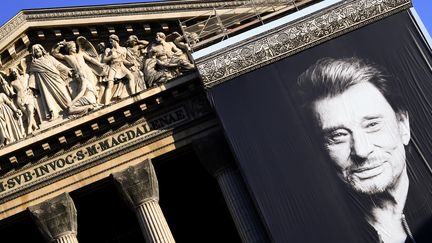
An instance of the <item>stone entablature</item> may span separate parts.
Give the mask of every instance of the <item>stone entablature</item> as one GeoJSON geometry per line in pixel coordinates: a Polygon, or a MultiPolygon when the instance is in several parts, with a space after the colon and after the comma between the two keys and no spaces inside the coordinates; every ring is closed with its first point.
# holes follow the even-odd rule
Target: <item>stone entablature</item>
{"type": "Polygon", "coordinates": [[[106,177],[110,174],[145,158],[152,158],[189,144],[194,139],[204,136],[209,132],[220,129],[207,103],[206,98],[198,84],[197,80],[192,81],[190,75],[188,79],[182,78],[152,90],[146,91],[152,93],[144,95],[145,91],[138,99],[129,98],[113,105],[113,111],[108,113],[94,113],[84,117],[75,119],[57,127],[51,138],[40,137],[41,141],[33,141],[23,140],[28,146],[23,146],[2,157],[8,158],[12,155],[17,156],[15,163],[6,165],[1,172],[8,172],[0,176],[0,219],[4,218],[24,210],[29,206],[34,205],[47,198],[77,189],[106,177]],[[41,144],[48,144],[47,150],[42,149],[41,144]],[[24,152],[32,150],[33,156],[24,152]]]}
{"type": "MultiPolygon", "coordinates": [[[[169,111],[163,108],[169,105],[175,106],[179,99],[188,97],[198,103],[196,105],[208,110],[205,100],[201,99],[197,100],[193,99],[192,93],[199,91],[196,75],[193,73],[176,79],[169,83],[153,88],[100,109],[91,112],[85,116],[68,119],[59,123],[54,123],[46,130],[31,135],[28,139],[24,139],[0,149],[0,162],[2,174],[19,165],[38,161],[46,153],[52,154],[72,146],[80,140],[86,140],[93,137],[101,136],[110,131],[120,124],[130,125],[130,123],[142,115],[146,116],[146,121],[152,118],[154,113],[162,114],[169,111]]],[[[153,130],[160,130],[158,127],[154,126],[153,130]]]]}

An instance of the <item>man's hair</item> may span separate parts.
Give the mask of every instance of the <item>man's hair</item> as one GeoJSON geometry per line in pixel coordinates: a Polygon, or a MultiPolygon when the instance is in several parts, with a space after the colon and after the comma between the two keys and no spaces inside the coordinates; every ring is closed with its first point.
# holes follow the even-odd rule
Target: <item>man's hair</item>
{"type": "Polygon", "coordinates": [[[137,42],[139,40],[137,36],[135,35],[130,35],[128,38],[127,42],[126,40],[126,45],[132,47],[132,43],[133,41],[137,42]]]}
{"type": "Polygon", "coordinates": [[[328,97],[333,97],[341,94],[354,85],[366,82],[368,82],[375,86],[385,98],[396,113],[406,112],[407,110],[402,97],[400,87],[395,77],[390,76],[384,69],[374,64],[355,57],[343,58],[338,59],[330,58],[324,58],[319,60],[305,71],[299,76],[294,91],[301,107],[310,111],[312,104],[316,101],[328,97]]]}
{"type": "Polygon", "coordinates": [[[106,48],[106,46],[105,42],[101,42],[97,44],[97,49],[99,52],[103,52],[106,48]]]}
{"type": "Polygon", "coordinates": [[[157,32],[156,35],[157,36],[165,40],[166,39],[166,35],[162,32],[157,32]]]}
{"type": "Polygon", "coordinates": [[[32,50],[31,51],[32,55],[34,55],[36,48],[40,48],[42,51],[42,55],[48,55],[48,53],[45,49],[41,44],[35,44],[32,46],[32,50]]]}
{"type": "Polygon", "coordinates": [[[65,48],[66,52],[69,53],[70,53],[71,50],[73,46],[74,47],[76,48],[77,47],[75,42],[73,41],[68,41],[67,43],[66,41],[65,48]]]}
{"type": "Polygon", "coordinates": [[[23,71],[16,67],[13,67],[9,68],[9,75],[12,76],[15,71],[16,78],[17,77],[20,75],[23,75],[23,71]]]}
{"type": "Polygon", "coordinates": [[[109,36],[109,40],[110,39],[114,40],[119,43],[120,41],[118,36],[114,34],[112,34],[109,36]]]}

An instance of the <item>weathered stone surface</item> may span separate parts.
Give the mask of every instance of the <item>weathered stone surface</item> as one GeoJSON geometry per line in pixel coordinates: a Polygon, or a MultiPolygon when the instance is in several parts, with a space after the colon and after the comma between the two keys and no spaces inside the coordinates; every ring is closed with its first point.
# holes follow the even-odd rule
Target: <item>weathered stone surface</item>
{"type": "Polygon", "coordinates": [[[77,212],[72,199],[67,193],[65,193],[46,201],[35,206],[29,207],[30,212],[39,229],[47,241],[50,242],[54,241],[66,235],[77,235],[77,212]]]}
{"type": "Polygon", "coordinates": [[[135,208],[147,201],[153,200],[158,201],[159,199],[159,192],[158,183],[154,168],[152,164],[150,159],[146,159],[145,161],[135,166],[132,166],[125,170],[121,172],[113,174],[113,177],[119,190],[131,207],[135,208]]]}
{"type": "Polygon", "coordinates": [[[136,214],[143,234],[147,242],[152,243],[174,243],[175,241],[158,202],[159,198],[158,183],[154,169],[150,159],[147,159],[138,165],[132,166],[121,172],[113,174],[113,177],[119,190],[128,203],[134,210],[136,214]]]}

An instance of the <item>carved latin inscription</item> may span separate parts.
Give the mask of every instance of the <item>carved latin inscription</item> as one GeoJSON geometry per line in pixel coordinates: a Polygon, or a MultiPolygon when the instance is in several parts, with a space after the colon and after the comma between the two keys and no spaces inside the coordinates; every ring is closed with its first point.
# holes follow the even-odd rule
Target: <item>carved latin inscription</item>
{"type": "Polygon", "coordinates": [[[6,176],[0,179],[0,198],[10,194],[37,184],[92,162],[110,154],[125,146],[132,146],[147,139],[156,134],[174,126],[183,123],[189,119],[185,109],[182,106],[163,115],[155,117],[145,122],[140,123],[121,131],[115,133],[107,137],[78,148],[74,149],[56,157],[37,164],[30,168],[24,170],[18,171],[12,175],[6,176]]]}

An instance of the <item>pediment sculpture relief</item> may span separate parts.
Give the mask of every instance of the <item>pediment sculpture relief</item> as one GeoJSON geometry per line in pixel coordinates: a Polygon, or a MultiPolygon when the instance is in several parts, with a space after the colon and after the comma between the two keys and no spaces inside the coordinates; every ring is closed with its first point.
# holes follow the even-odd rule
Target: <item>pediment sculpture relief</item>
{"type": "Polygon", "coordinates": [[[10,144],[44,128],[52,121],[60,122],[64,119],[85,115],[86,113],[153,87],[161,85],[174,78],[195,68],[187,54],[188,47],[183,36],[175,32],[167,36],[161,32],[157,32],[154,41],[141,40],[135,35],[130,35],[122,47],[120,38],[113,33],[106,42],[100,42],[95,46],[83,36],[79,36],[76,40],[64,40],[55,44],[49,52],[40,44],[35,44],[31,46],[30,54],[17,65],[6,72],[0,72],[0,146],[10,144]]]}

